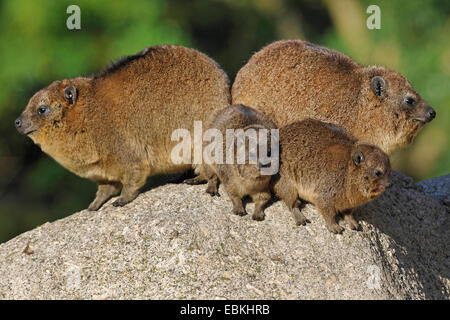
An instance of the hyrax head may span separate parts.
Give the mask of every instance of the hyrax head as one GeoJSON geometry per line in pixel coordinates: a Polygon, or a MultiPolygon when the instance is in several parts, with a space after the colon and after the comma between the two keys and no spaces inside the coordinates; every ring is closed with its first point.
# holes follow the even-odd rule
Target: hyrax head
{"type": "Polygon", "coordinates": [[[356,144],[351,152],[350,168],[348,172],[347,181],[358,188],[359,191],[368,201],[382,194],[390,185],[391,166],[388,156],[380,149],[372,145],[364,144],[356,144]]]}
{"type": "Polygon", "coordinates": [[[274,136],[273,133],[267,126],[256,124],[247,126],[235,136],[236,157],[237,169],[239,174],[242,178],[256,180],[267,184],[270,180],[272,175],[278,171],[279,161],[279,153],[278,130],[274,136]]]}
{"type": "Polygon", "coordinates": [[[77,78],[68,80],[56,81],[47,87],[37,92],[30,100],[27,106],[20,116],[15,121],[15,126],[19,132],[28,136],[37,144],[43,146],[57,139],[62,130],[66,127],[67,121],[70,121],[67,116],[70,110],[73,109],[79,100],[80,93],[79,90],[84,87],[86,81],[82,78],[77,78]]]}
{"type": "Polygon", "coordinates": [[[378,144],[384,151],[389,153],[394,149],[405,146],[411,143],[414,137],[423,126],[434,119],[436,115],[435,110],[426,103],[418,93],[413,88],[407,79],[399,73],[380,67],[366,67],[363,72],[363,85],[368,93],[368,106],[364,108],[373,114],[369,117],[375,120],[381,130],[386,133],[386,140],[395,141],[395,145],[388,141],[378,144]],[[390,147],[383,147],[385,143],[387,145],[393,145],[390,147]]]}

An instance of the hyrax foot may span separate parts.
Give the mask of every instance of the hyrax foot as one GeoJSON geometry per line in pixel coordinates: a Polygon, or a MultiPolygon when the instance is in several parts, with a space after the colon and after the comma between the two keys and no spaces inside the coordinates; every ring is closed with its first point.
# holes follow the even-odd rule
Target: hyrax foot
{"type": "Polygon", "coordinates": [[[96,196],[96,197],[91,203],[88,208],[88,210],[92,211],[96,211],[107,201],[114,195],[118,193],[120,190],[121,185],[118,183],[114,183],[112,184],[101,184],[98,186],[98,190],[96,196]]]}
{"type": "Polygon", "coordinates": [[[252,219],[257,221],[261,221],[265,219],[265,214],[264,210],[266,205],[270,200],[271,198],[271,194],[267,192],[263,192],[257,194],[253,196],[252,197],[255,202],[255,208],[252,217],[252,219]]]}
{"type": "Polygon", "coordinates": [[[134,200],[138,196],[140,188],[144,186],[147,176],[147,170],[140,168],[136,168],[130,171],[129,175],[125,177],[125,179],[122,183],[123,187],[119,198],[113,202],[113,206],[117,207],[121,207],[129,203],[134,200]]]}
{"type": "Polygon", "coordinates": [[[218,193],[219,185],[219,180],[217,176],[213,176],[209,179],[208,180],[208,184],[206,190],[206,192],[212,196],[212,197],[216,196],[220,196],[219,191],[218,193]]]}
{"type": "Polygon", "coordinates": [[[338,225],[336,221],[336,217],[337,213],[335,209],[334,208],[326,207],[318,207],[318,208],[322,215],[325,221],[326,228],[332,233],[337,234],[341,234],[344,230],[344,228],[338,225]]]}
{"type": "Polygon", "coordinates": [[[352,214],[346,214],[348,215],[344,215],[344,219],[348,224],[350,228],[350,229],[358,231],[360,230],[360,226],[358,222],[355,219],[352,214]]]}
{"type": "Polygon", "coordinates": [[[265,219],[265,215],[264,211],[259,211],[261,212],[254,212],[252,216],[252,219],[256,221],[263,221],[265,219]]]}
{"type": "Polygon", "coordinates": [[[182,182],[189,185],[194,185],[205,184],[207,181],[204,179],[199,177],[195,177],[195,178],[186,179],[182,182]]]}
{"type": "Polygon", "coordinates": [[[118,198],[120,199],[118,199],[111,204],[115,207],[121,207],[131,202],[133,200],[129,200],[118,198]]]}
{"type": "Polygon", "coordinates": [[[233,206],[232,212],[237,215],[242,216],[246,215],[247,213],[243,205],[242,198],[238,195],[234,194],[231,190],[227,189],[227,185],[225,185],[225,189],[228,195],[228,196],[232,202],[233,206]]]}
{"type": "Polygon", "coordinates": [[[340,226],[336,223],[332,224],[327,224],[326,226],[328,230],[332,233],[337,234],[341,234],[344,230],[344,228],[340,226]]]}
{"type": "Polygon", "coordinates": [[[216,191],[210,191],[206,190],[206,193],[210,194],[211,197],[215,197],[214,196],[220,197],[220,193],[216,191]]]}
{"type": "Polygon", "coordinates": [[[256,221],[263,221],[265,218],[265,216],[261,216],[257,215],[258,216],[252,215],[252,219],[256,221]]]}
{"type": "Polygon", "coordinates": [[[129,190],[125,190],[125,193],[122,189],[122,193],[120,196],[117,200],[113,202],[113,206],[116,207],[122,207],[128,203],[129,203],[135,199],[136,199],[139,193],[136,191],[130,192],[126,192],[129,190]]]}
{"type": "Polygon", "coordinates": [[[220,197],[220,195],[218,191],[218,188],[216,186],[208,185],[207,190],[206,188],[206,193],[210,194],[212,197],[216,196],[220,197]]]}
{"type": "Polygon", "coordinates": [[[138,192],[123,192],[122,190],[122,193],[120,197],[111,204],[115,207],[121,207],[129,203],[135,199],[138,195],[138,192]]]}
{"type": "Polygon", "coordinates": [[[92,202],[91,203],[88,208],[89,211],[96,211],[100,209],[100,207],[104,204],[100,202],[99,202],[95,200],[92,202]]]}
{"type": "Polygon", "coordinates": [[[294,208],[292,212],[297,226],[301,226],[300,225],[304,226],[308,223],[310,223],[310,220],[309,220],[302,214],[298,208],[294,208]]]}
{"type": "Polygon", "coordinates": [[[296,225],[299,226],[304,226],[308,223],[310,223],[310,219],[309,221],[306,217],[302,216],[304,217],[294,219],[296,220],[296,225]]]}
{"type": "Polygon", "coordinates": [[[246,213],[245,209],[241,209],[233,208],[232,213],[239,216],[243,216],[247,215],[247,211],[246,213]]]}

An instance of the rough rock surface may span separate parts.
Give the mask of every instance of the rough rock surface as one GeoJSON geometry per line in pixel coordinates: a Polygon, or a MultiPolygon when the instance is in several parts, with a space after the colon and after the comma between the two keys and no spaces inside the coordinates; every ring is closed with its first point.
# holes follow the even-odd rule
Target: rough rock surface
{"type": "MultiPolygon", "coordinates": [[[[0,298],[64,299],[127,299],[134,298],[157,299],[376,299],[450,299],[449,208],[440,202],[449,194],[449,176],[415,184],[412,179],[398,173],[393,173],[394,186],[378,199],[359,209],[362,231],[358,232],[347,229],[342,235],[333,235],[327,231],[320,216],[312,205],[307,205],[302,212],[312,221],[305,227],[296,227],[290,214],[281,202],[274,202],[266,211],[266,221],[254,222],[250,216],[238,217],[231,214],[231,204],[221,188],[221,198],[212,198],[203,192],[205,187],[170,184],[158,187],[140,195],[134,202],[122,208],[112,207],[111,201],[98,212],[81,211],[61,220],[45,224],[0,245],[0,298]]],[[[248,212],[252,212],[253,204],[248,204],[248,212]]]]}
{"type": "Polygon", "coordinates": [[[450,174],[447,175],[419,182],[418,184],[422,189],[426,193],[448,207],[450,207],[450,174]]]}

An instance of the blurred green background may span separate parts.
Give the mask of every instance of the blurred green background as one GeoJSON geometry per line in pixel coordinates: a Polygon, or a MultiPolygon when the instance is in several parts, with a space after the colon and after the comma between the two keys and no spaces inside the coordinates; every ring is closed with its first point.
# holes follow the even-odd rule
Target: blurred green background
{"type": "Polygon", "coordinates": [[[16,132],[13,123],[34,93],[54,80],[92,74],[99,71],[111,61],[124,55],[136,53],[147,46],[158,44],[180,44],[195,48],[209,55],[219,63],[233,80],[238,70],[254,52],[270,42],[281,39],[305,39],[342,51],[360,63],[384,65],[405,75],[426,101],[437,110],[437,118],[422,131],[411,146],[394,154],[392,160],[394,168],[420,180],[449,173],[450,165],[449,133],[450,91],[450,1],[444,0],[423,1],[417,0],[376,1],[338,0],[319,1],[307,0],[251,0],[179,1],[171,0],[131,1],[53,1],[0,0],[0,62],[0,177],[0,242],[6,241],[17,234],[87,207],[95,195],[96,187],[94,183],[71,174],[46,155],[27,138],[16,132]],[[66,7],[76,3],[81,9],[81,30],[67,30],[66,25],[66,7]],[[381,9],[381,30],[366,29],[367,7],[376,3],[381,9]]]}

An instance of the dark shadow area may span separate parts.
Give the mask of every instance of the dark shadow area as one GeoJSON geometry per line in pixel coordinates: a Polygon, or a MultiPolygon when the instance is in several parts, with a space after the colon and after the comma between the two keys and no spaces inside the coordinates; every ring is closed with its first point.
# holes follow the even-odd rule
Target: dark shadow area
{"type": "Polygon", "coordinates": [[[394,258],[398,260],[399,266],[398,274],[391,280],[395,281],[403,277],[413,277],[417,274],[427,299],[449,299],[450,293],[446,290],[442,279],[450,279],[450,239],[449,235],[450,225],[449,215],[445,207],[427,195],[414,183],[412,179],[394,171],[392,179],[393,186],[389,189],[379,198],[357,210],[357,219],[365,221],[377,228],[371,231],[369,239],[373,242],[374,248],[380,256],[380,261],[386,263],[393,259],[388,255],[392,253],[394,258]],[[392,239],[389,243],[389,253],[385,242],[380,238],[383,233],[392,239]]]}

